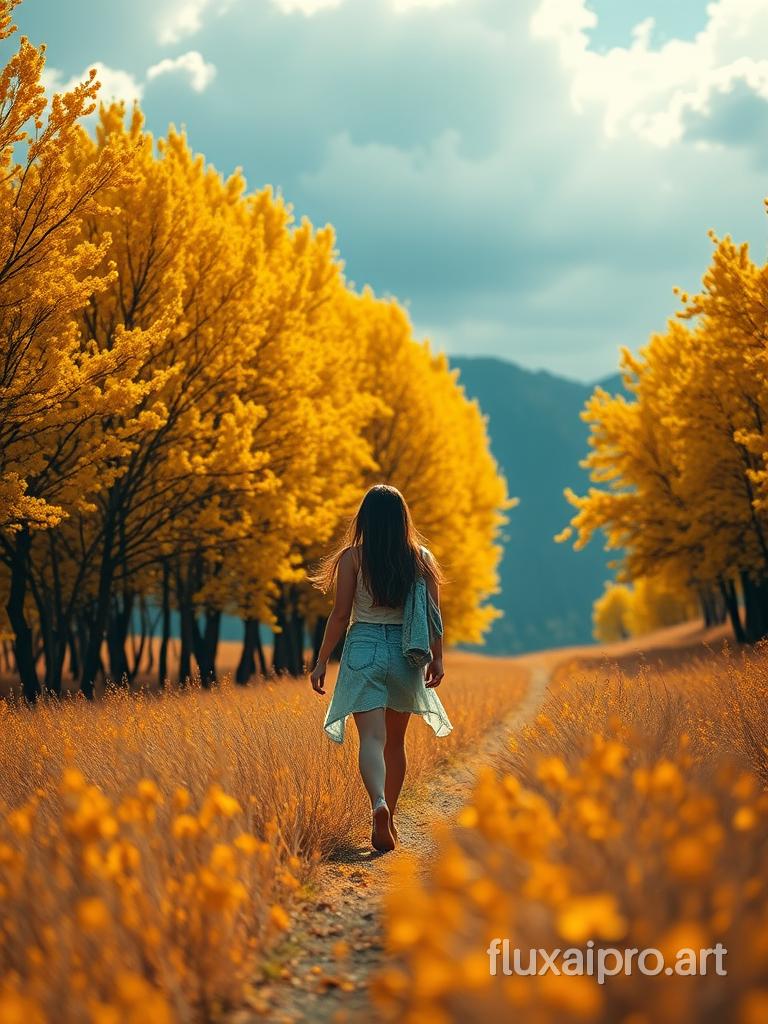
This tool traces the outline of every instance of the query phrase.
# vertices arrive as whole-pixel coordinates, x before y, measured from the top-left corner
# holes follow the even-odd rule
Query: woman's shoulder
[[[340,564],[351,566],[357,571],[360,565],[361,547],[360,545],[352,545],[344,549],[340,557]]]

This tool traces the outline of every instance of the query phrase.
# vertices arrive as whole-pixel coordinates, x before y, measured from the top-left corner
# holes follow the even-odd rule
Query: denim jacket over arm
[[[443,636],[443,627],[440,610],[429,592],[425,578],[419,574],[409,591],[404,604],[402,637],[403,653],[410,664],[421,667],[426,666],[432,659],[431,646],[435,638]]]

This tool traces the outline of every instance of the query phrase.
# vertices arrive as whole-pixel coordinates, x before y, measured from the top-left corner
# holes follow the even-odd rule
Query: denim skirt
[[[346,719],[350,714],[382,708],[421,715],[439,737],[448,735],[453,727],[435,689],[425,687],[425,668],[412,666],[402,652],[402,624],[357,622],[348,627],[334,691],[325,717],[323,729],[331,739],[339,743],[344,741]]]

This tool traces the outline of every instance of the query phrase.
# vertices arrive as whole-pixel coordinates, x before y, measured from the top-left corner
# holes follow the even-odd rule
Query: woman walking
[[[347,716],[353,715],[359,736],[359,769],[372,806],[372,846],[379,851],[393,850],[397,837],[394,815],[406,772],[405,736],[411,714],[421,715],[438,736],[445,736],[453,729],[436,691],[444,676],[441,635],[430,635],[429,651],[419,665],[403,648],[404,612],[413,608],[414,587],[424,580],[433,612],[439,623],[439,585],[442,579],[436,560],[421,543],[403,495],[393,486],[377,485],[369,489],[351,523],[343,546],[326,558],[314,580],[326,593],[335,585],[335,601],[311,677],[313,689],[323,695],[327,661],[340,639],[347,633],[335,687],[323,727],[332,740],[343,743]]]

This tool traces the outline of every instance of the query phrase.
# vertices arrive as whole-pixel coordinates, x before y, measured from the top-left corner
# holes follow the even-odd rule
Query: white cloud
[[[172,0],[163,10],[157,22],[158,41],[163,44],[172,44],[186,36],[194,34],[202,28],[203,14],[212,8],[219,14],[223,13],[229,6],[231,0]]]
[[[597,16],[586,6],[587,0],[540,0],[529,21],[533,38],[550,40],[557,45],[562,65],[570,73],[572,106],[582,113],[589,105],[602,110],[604,131],[610,138],[629,132],[661,147],[683,138],[686,112],[707,113],[713,97],[731,91],[736,83],[745,83],[756,95],[768,100],[768,61],[763,56],[768,35],[768,5],[765,0],[716,0],[707,6],[708,22],[693,40],[672,39],[656,49],[651,42],[655,21],[648,17],[635,26],[630,47],[616,47],[603,54],[590,49],[588,30],[596,26]]]
[[[283,13],[290,14],[299,12],[309,17],[322,11],[339,7],[346,0],[271,0]],[[421,8],[435,9],[457,3],[459,0],[389,0],[397,13],[402,13]]]
[[[69,91],[88,79],[91,67],[97,70],[97,79],[101,84],[99,95],[100,101],[122,100],[129,104],[136,100],[140,100],[143,94],[143,84],[127,71],[111,68],[100,62],[95,62],[83,70],[79,75],[75,75],[66,80],[60,70],[50,67],[43,69],[42,83],[46,92],[50,94]]]
[[[203,92],[216,76],[216,67],[211,63],[206,62],[198,51],[189,51],[175,58],[166,58],[148,68],[146,75],[147,81],[151,81],[163,75],[181,73],[187,75],[191,88],[196,92]]]
[[[332,9],[340,6],[343,0],[271,0],[283,13],[288,14],[299,12],[309,17],[325,9]]]
[[[129,105],[143,98],[146,83],[166,74],[181,73],[186,76],[192,89],[197,92],[203,92],[215,77],[216,67],[211,63],[206,62],[198,51],[190,51],[178,57],[165,59],[147,69],[145,80],[140,80],[128,71],[112,68],[99,61],[93,62],[80,73],[67,79],[59,69],[48,67],[43,70],[42,82],[47,95],[69,91],[89,77],[90,67],[97,70],[97,80],[102,84],[97,98],[102,102],[123,101]]]
[[[457,0],[392,0],[395,11],[399,13],[405,13],[412,10],[420,8],[426,8],[433,9],[443,7],[457,2]]]

